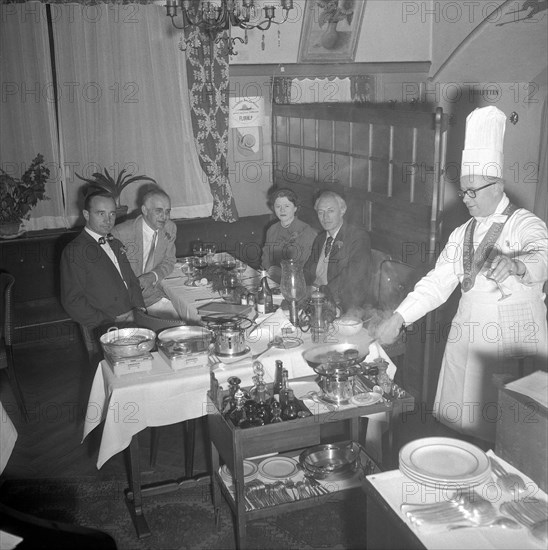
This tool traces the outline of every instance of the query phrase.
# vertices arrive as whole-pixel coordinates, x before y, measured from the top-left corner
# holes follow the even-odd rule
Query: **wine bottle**
[[[273,312],[273,301],[272,292],[268,284],[268,275],[265,269],[261,273],[261,280],[260,287],[258,292],[257,301],[257,312],[260,314],[265,314]]]
[[[283,369],[282,374],[282,386],[280,390],[279,400],[282,411],[287,405],[288,400],[288,396],[290,389],[288,383],[288,373],[287,369]]]

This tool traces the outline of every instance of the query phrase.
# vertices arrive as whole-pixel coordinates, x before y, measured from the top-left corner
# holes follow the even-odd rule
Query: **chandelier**
[[[248,44],[248,30],[255,29],[266,31],[274,24],[280,25],[287,21],[289,12],[293,7],[293,0],[281,0],[282,14],[282,21],[275,21],[276,6],[272,5],[264,5],[264,20],[254,24],[250,22],[257,17],[259,9],[255,5],[255,0],[166,0],[166,11],[174,27],[178,29],[186,29],[195,27],[210,35],[215,44],[221,44],[227,55],[238,55],[233,46],[238,42]],[[245,30],[244,39],[230,36],[232,27],[236,27]],[[182,24],[178,25],[176,21],[177,14],[180,7]],[[188,46],[188,41],[180,47],[185,51]],[[222,32],[228,30],[228,35]],[[264,34],[263,36],[263,50],[264,48]]]

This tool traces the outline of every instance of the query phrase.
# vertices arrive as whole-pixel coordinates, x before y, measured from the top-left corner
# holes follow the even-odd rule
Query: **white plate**
[[[467,483],[483,477],[490,469],[488,457],[481,449],[469,443],[455,439],[447,438],[431,437],[413,441],[406,445],[400,450],[399,459],[407,471],[427,481],[436,482],[454,482]]]
[[[246,460],[243,461],[244,478],[244,482],[250,481],[258,476],[258,466],[253,462]],[[220,469],[220,474],[222,479],[228,484],[232,484],[232,476],[230,471],[225,464]]]
[[[376,403],[382,399],[382,395],[378,393],[374,392],[363,393],[354,395],[351,399],[351,403],[357,406],[363,406],[370,405]]]
[[[456,482],[438,481],[426,478],[420,478],[400,465],[400,471],[409,479],[419,484],[440,489],[454,490],[457,491],[477,486],[490,481],[491,477],[489,473],[484,477],[473,480],[460,481]]]
[[[273,480],[286,479],[292,477],[298,473],[299,473],[298,462],[293,458],[281,456],[274,456],[276,457],[267,458],[259,464],[259,475],[263,478]]]

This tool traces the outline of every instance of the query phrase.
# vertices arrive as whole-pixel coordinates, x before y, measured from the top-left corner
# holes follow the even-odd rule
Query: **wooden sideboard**
[[[50,339],[79,337],[76,325],[71,320],[62,307],[60,301],[60,287],[59,264],[62,250],[79,232],[81,228],[65,230],[49,230],[29,232],[17,239],[0,241],[0,271],[7,271],[16,278],[14,289],[15,315],[15,343],[35,342]],[[210,218],[175,220],[177,227],[176,252],[178,257],[192,254],[192,242],[199,239],[205,242],[215,242],[219,251],[228,251],[254,267],[258,267],[260,263],[260,253],[266,227],[271,221],[270,215],[244,217],[234,223],[215,222]]]

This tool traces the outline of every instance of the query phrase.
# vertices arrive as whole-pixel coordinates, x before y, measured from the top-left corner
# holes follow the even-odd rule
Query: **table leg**
[[[143,513],[142,503],[141,480],[141,474],[139,456],[139,450],[138,435],[135,435],[132,439],[127,452],[129,480],[129,490],[125,492],[126,502],[139,539],[140,538],[150,537],[151,533]]]
[[[216,474],[219,468],[219,454],[215,445],[211,442],[211,451],[212,473],[211,481],[212,487],[212,501],[214,509],[215,519],[215,525],[218,530],[220,523],[220,502],[221,496],[219,484]]]
[[[193,474],[193,467],[195,444],[196,419],[191,419],[183,422],[183,427],[185,451],[185,476],[188,478],[192,478]]]

